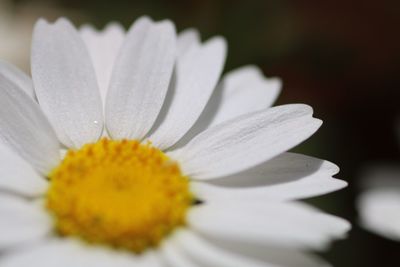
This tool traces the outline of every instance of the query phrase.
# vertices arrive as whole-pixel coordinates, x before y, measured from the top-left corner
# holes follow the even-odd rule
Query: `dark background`
[[[349,187],[339,192],[310,200],[326,211],[348,218],[354,225],[348,240],[335,243],[331,251],[322,255],[337,267],[358,266],[400,266],[400,243],[396,243],[367,232],[357,226],[357,212],[354,207],[363,168],[387,161],[399,164],[400,146],[395,130],[395,122],[399,123],[400,111],[400,30],[400,1],[383,0],[379,1],[362,0],[350,1],[341,0],[317,1],[255,1],[251,0],[233,1],[198,0],[194,1],[172,1],[72,0],[39,1],[35,0],[14,0],[14,12],[25,12],[31,8],[45,7],[58,10],[57,14],[69,15],[77,25],[90,22],[101,28],[111,20],[120,21],[126,28],[139,16],[146,14],[156,19],[171,18],[176,24],[179,31],[192,26],[199,29],[204,39],[214,35],[223,35],[230,45],[225,71],[247,64],[258,64],[267,76],[277,76],[282,78],[285,86],[277,104],[292,103],[307,103],[315,108],[315,116],[324,120],[324,124],[318,133],[295,150],[335,162],[342,168],[337,177],[349,181]],[[53,18],[56,14],[48,12],[41,14],[36,10],[37,15]]]

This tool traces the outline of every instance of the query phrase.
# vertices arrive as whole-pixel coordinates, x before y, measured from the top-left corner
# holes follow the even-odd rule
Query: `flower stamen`
[[[61,235],[81,237],[88,242],[106,244],[140,253],[146,249],[158,245],[162,239],[176,228],[185,224],[186,212],[193,202],[193,198],[189,190],[189,181],[187,177],[183,176],[177,163],[168,158],[163,152],[149,144],[142,144],[138,141],[132,140],[124,140],[116,141],[104,139],[96,143],[84,145],[80,150],[69,150],[59,166],[52,171],[49,176],[50,182],[46,205],[49,211],[54,215],[57,232]]]

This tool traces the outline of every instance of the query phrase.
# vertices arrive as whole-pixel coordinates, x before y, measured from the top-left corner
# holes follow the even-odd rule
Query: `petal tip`
[[[227,48],[227,42],[225,38],[221,36],[216,36],[206,41],[207,42],[203,45],[206,47],[214,47],[214,49],[219,49],[225,54],[226,54]]]
[[[112,21],[108,23],[104,26],[104,32],[111,31],[115,30],[121,32],[121,33],[125,32],[125,29],[123,25],[119,22],[115,21]]]

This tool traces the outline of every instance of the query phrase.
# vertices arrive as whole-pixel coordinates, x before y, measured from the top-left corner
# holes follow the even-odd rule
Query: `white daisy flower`
[[[85,266],[201,267],[220,266],[245,267],[276,266],[326,266],[307,251],[325,249],[333,239],[344,237],[350,226],[345,220],[327,214],[294,200],[325,194],[345,187],[346,182],[332,178],[339,168],[330,162],[298,154],[286,152],[312,135],[321,126],[321,121],[312,117],[312,108],[299,104],[270,107],[280,91],[280,80],[265,78],[255,66],[244,67],[226,74],[218,84],[225,60],[226,46],[224,38],[216,37],[202,43],[196,30],[189,29],[176,36],[174,25],[169,21],[155,22],[143,16],[126,33],[118,24],[110,24],[101,33],[86,25],[78,31],[65,18],[51,24],[41,20],[35,25],[32,52],[32,80],[21,72],[4,64],[0,73],[0,158],[0,253],[0,267],[49,266]]]
[[[369,169],[364,182],[364,191],[358,199],[357,203],[361,225],[368,230],[391,240],[400,241],[400,167],[392,166],[379,166]]]

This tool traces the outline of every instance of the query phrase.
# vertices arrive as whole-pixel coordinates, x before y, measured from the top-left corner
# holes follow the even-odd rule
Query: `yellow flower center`
[[[149,144],[142,144],[138,141],[130,140],[115,141],[103,139],[97,143],[84,145],[80,150],[69,150],[61,164],[49,174],[50,186],[48,190],[46,206],[54,216],[57,231],[60,235],[80,237],[89,242],[111,245],[115,247],[128,249],[134,252],[139,253],[150,247],[158,245],[162,239],[176,228],[185,224],[186,213],[193,201],[189,188],[189,181],[187,177],[183,176],[177,163],[168,158],[163,152]]]

